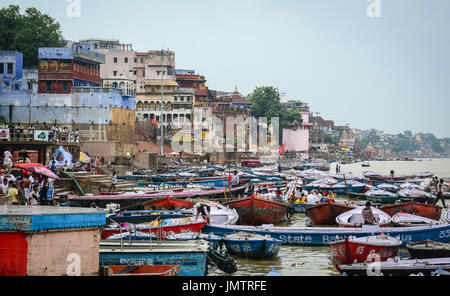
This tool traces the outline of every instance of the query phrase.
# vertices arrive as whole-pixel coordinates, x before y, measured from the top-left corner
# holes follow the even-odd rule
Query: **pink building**
[[[308,158],[309,146],[309,133],[312,127],[312,123],[309,123],[309,116],[310,116],[309,112],[301,111],[300,113],[302,117],[302,123],[295,127],[286,129],[283,129],[283,144],[286,144],[285,151],[288,152],[302,152],[304,158]]]

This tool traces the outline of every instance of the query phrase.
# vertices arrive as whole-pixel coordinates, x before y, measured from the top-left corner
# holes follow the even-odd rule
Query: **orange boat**
[[[392,217],[397,214],[402,212],[403,213],[407,213],[416,215],[435,220],[439,221],[441,217],[442,211],[442,207],[436,205],[432,205],[420,203],[409,201],[409,202],[392,205],[381,207],[380,209]]]
[[[176,199],[172,198],[168,195],[167,197],[155,200],[149,201],[145,203],[144,204],[144,209],[147,210],[158,209],[165,208],[169,210],[178,210],[182,209],[191,208],[195,205],[195,203],[184,200]]]
[[[306,213],[314,225],[336,225],[336,217],[350,210],[356,209],[355,207],[344,204],[328,202],[326,203],[322,203],[312,206],[306,208]]]
[[[104,267],[104,275],[109,276],[175,276],[179,273],[180,265],[141,265],[137,266],[121,265],[108,265]]]
[[[224,205],[236,209],[237,212],[240,218],[240,224],[254,225],[271,224],[280,222],[286,219],[288,214],[289,204],[285,204],[273,201],[261,199],[253,197],[248,197],[250,198],[245,198],[222,203]]]

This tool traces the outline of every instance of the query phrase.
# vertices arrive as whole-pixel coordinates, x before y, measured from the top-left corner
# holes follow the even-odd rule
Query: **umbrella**
[[[89,156],[85,153],[84,152],[80,152],[80,157],[79,159],[81,163],[90,163],[90,161],[91,161]]]
[[[20,163],[13,165],[16,167],[27,170],[33,172],[37,174],[42,174],[40,175],[46,176],[53,179],[59,179],[59,177],[50,170],[43,165],[39,163]]]

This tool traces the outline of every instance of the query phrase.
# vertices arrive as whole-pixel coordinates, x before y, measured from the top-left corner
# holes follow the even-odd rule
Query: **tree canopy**
[[[253,115],[258,118],[261,117],[267,117],[269,121],[270,117],[279,117],[280,123],[280,128],[286,128],[292,125],[296,120],[298,123],[302,123],[301,115],[298,111],[292,110],[284,110],[283,105],[281,102],[279,91],[275,88],[271,86],[266,86],[262,87],[258,87],[249,95],[248,100],[252,103],[251,107],[253,111]]]
[[[65,41],[62,35],[60,24],[53,18],[46,14],[43,14],[35,8],[28,8],[21,15],[19,6],[14,5],[0,9],[0,50],[7,51],[17,51],[23,53],[24,67],[36,67],[38,60],[38,47],[60,47],[65,46]]]

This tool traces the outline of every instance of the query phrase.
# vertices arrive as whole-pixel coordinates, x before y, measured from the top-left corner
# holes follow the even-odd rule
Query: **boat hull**
[[[244,258],[258,259],[265,258],[270,258],[278,255],[279,251],[281,247],[281,241],[271,240],[258,240],[252,241],[234,240],[230,240],[224,239],[224,243],[226,247],[228,252],[233,255]]]
[[[392,217],[397,214],[401,212],[412,214],[439,221],[441,217],[442,213],[442,208],[438,206],[419,203],[414,202],[410,201],[410,202],[393,205],[380,207],[380,209]]]
[[[397,201],[397,196],[374,196],[366,195],[366,199],[372,202],[377,203],[388,204],[395,203],[396,199]]]
[[[323,203],[306,208],[306,213],[309,218],[314,225],[336,225],[336,217],[350,210],[356,209],[355,207],[342,204],[332,203]]]
[[[182,209],[191,208],[195,205],[195,203],[183,200],[172,198],[170,196],[163,198],[150,201],[149,201],[143,204],[145,210],[150,210],[154,208],[158,209],[162,208],[166,208],[170,210],[178,210]]]
[[[100,257],[99,255],[100,265],[180,265],[178,276],[206,276],[207,272],[207,260],[205,252],[181,252],[173,251],[175,252],[141,251],[137,250],[134,252],[126,252],[120,251],[120,247],[114,251],[110,249],[100,248]]]
[[[255,198],[246,198],[244,199],[236,200],[228,202],[222,203],[226,206],[236,209],[237,212],[240,218],[240,224],[252,225],[273,224],[286,220],[289,207],[289,205],[271,201]]]
[[[195,232],[199,232],[203,229],[207,222],[202,221],[202,222],[189,223],[176,225],[163,226],[155,227],[157,226],[149,227],[142,227],[136,226],[136,230],[146,233],[152,233],[158,236],[159,239],[166,239],[168,235],[172,233]],[[121,233],[120,229],[116,228],[105,228],[101,234],[101,239],[105,239],[112,235]],[[130,230],[122,227],[122,233]]]
[[[446,243],[450,242],[450,224],[448,225],[439,225],[415,227],[376,227],[350,228],[328,227],[302,227],[298,228],[288,227],[284,227],[258,228],[250,226],[213,226],[207,225],[203,230],[204,233],[212,233],[219,236],[245,231],[246,232],[264,235],[269,235],[273,238],[282,240],[283,244],[290,245],[317,246],[327,246],[331,243],[350,237],[361,237],[384,234],[393,237],[399,238],[402,242],[404,248],[409,242],[416,242],[429,239],[434,241]]]
[[[331,251],[334,263],[337,264],[351,264],[355,262],[360,262],[371,261],[375,258],[373,254],[377,254],[380,261],[384,261],[388,259],[396,256],[399,248],[397,247],[375,246],[367,244],[359,243],[354,243],[346,239],[345,240],[330,244]]]
[[[107,266],[104,266],[104,268],[108,268],[111,270],[111,274],[107,273],[106,275],[111,276],[175,276],[179,273],[180,267],[179,265],[142,265],[138,266],[116,265],[111,265]],[[130,268],[131,266],[131,271],[125,271]]]

